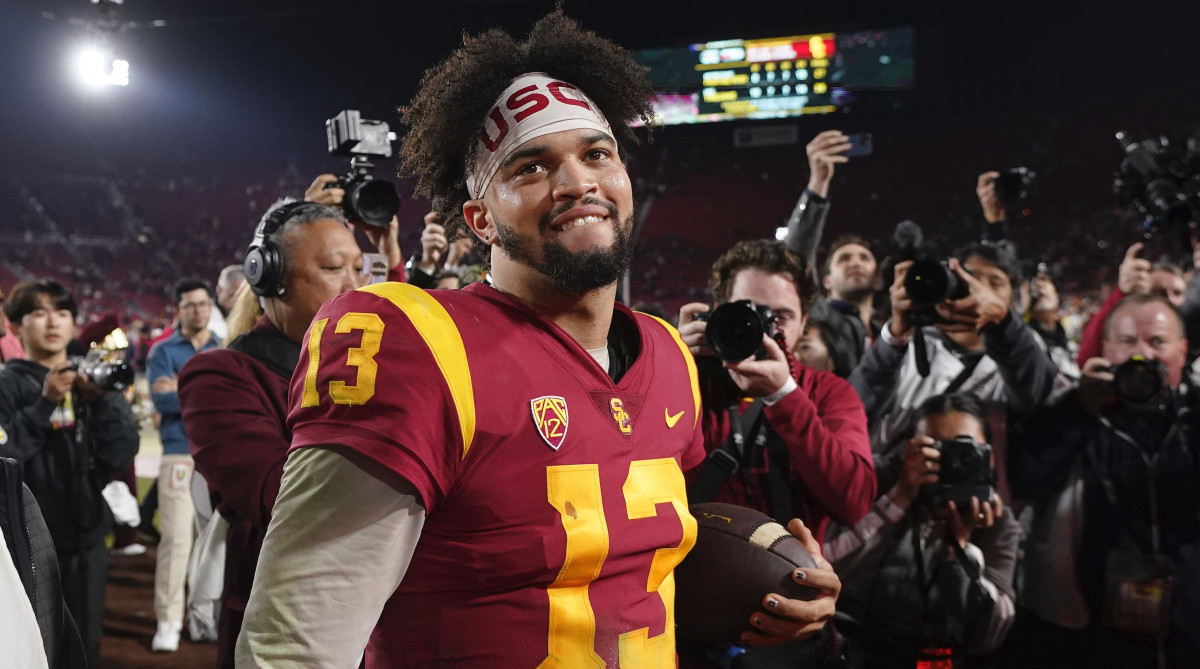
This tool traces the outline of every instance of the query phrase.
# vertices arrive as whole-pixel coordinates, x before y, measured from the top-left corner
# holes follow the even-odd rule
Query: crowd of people
[[[675,236],[651,249],[638,243],[628,151],[639,140],[630,123],[651,121],[649,84],[627,52],[555,11],[519,40],[498,29],[473,37],[427,75],[405,115],[402,167],[430,208],[418,241],[403,244],[398,219],[381,228],[347,218],[335,175],[318,175],[300,199],[281,199],[264,212],[236,266],[174,283],[169,324],[159,334],[134,326],[126,361],[85,355],[112,328],[90,327],[73,290],[50,278],[24,279],[7,292],[0,387],[0,448],[4,510],[0,515],[3,618],[24,631],[6,651],[23,667],[99,667],[109,550],[129,552],[129,529],[158,510],[152,651],[177,651],[182,636],[216,643],[218,667],[620,666],[625,667],[1200,667],[1200,365],[1193,365],[1200,324],[1200,248],[1182,264],[1142,258],[1146,246],[1036,249],[1062,259],[1029,268],[1029,233],[1011,225],[1020,204],[998,191],[999,171],[977,178],[979,234],[950,250],[907,221],[896,235],[915,241],[898,251],[838,226],[837,177],[851,143],[837,129],[820,133],[806,145],[809,179],[779,239],[739,239],[706,268],[708,285],[674,286],[673,266],[705,256]],[[741,504],[777,520],[815,559],[786,577],[814,590],[811,601],[767,593],[735,642],[676,637],[673,571],[698,539],[690,503]],[[138,433],[122,363],[144,372],[162,445],[159,474],[139,513],[128,510]],[[639,255],[649,267],[637,280],[689,301],[671,315],[621,305],[617,287]],[[1103,276],[1098,257],[1117,278],[1108,296],[1089,305],[1061,294]]]

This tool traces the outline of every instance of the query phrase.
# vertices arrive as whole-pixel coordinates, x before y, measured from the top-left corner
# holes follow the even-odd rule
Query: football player
[[[621,143],[637,141],[628,123],[650,119],[650,86],[628,53],[555,12],[538,22],[523,43],[496,29],[469,39],[441,65],[429,70],[404,120],[411,126],[402,150],[403,169],[418,178],[418,194],[435,199],[452,238],[464,227],[489,250],[492,284],[429,293],[403,283],[376,284],[333,299],[315,317],[290,389],[293,441],[238,645],[239,666],[357,667],[365,649],[366,667],[674,667],[674,569],[695,542],[697,524],[688,512],[683,471],[703,460],[695,367],[673,327],[615,303],[616,287],[634,252],[634,204]],[[831,615],[840,584],[830,569],[811,569],[798,577],[826,594],[812,603],[775,598],[756,619],[764,641],[810,633]],[[815,554],[820,549],[798,523],[795,529]]]

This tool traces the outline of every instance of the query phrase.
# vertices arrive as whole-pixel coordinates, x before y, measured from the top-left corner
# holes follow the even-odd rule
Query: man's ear
[[[464,201],[463,208],[463,215],[468,226],[474,234],[486,244],[492,244],[497,238],[494,221],[483,198]]]
[[[829,274],[826,274],[822,279],[822,284],[827,294],[831,294],[831,279]]]

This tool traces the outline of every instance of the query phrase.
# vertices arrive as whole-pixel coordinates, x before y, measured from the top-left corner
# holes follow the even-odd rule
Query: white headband
[[[501,165],[517,147],[534,138],[557,132],[579,129],[594,129],[612,136],[611,127],[593,101],[574,85],[550,77],[544,73],[527,73],[513,80],[501,94],[482,126],[476,146],[476,164],[474,172],[466,177],[467,187],[472,198],[480,199]]]

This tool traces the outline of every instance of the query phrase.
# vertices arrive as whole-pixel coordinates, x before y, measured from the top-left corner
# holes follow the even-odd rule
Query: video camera
[[[1122,130],[1114,135],[1124,151],[1124,157],[1114,179],[1114,192],[1121,204],[1131,204],[1144,216],[1143,233],[1147,238],[1161,232],[1184,250],[1184,255],[1190,255],[1193,230],[1199,217],[1196,205],[1196,192],[1200,185],[1200,133],[1195,132],[1183,142],[1183,149],[1174,146],[1165,135],[1134,141]]]
[[[118,328],[105,337],[102,342],[95,343],[85,356],[74,356],[70,358],[71,368],[80,373],[86,375],[91,382],[103,391],[123,391],[134,383],[135,373],[130,365],[120,358],[120,354],[129,347],[129,343],[123,331]]]
[[[972,497],[977,498],[981,503],[993,501],[995,472],[992,464],[993,452],[989,444],[977,442],[969,436],[959,436],[952,440],[937,441],[931,446],[941,453],[938,483],[923,485],[923,497],[931,508],[945,507],[952,500],[959,511],[969,511]]]
[[[768,307],[756,304],[749,300],[740,300],[722,304],[710,313],[696,314],[695,319],[708,322],[705,332],[706,341],[717,357],[726,362],[736,362],[744,360],[753,355],[758,359],[764,359],[768,356],[762,345],[763,334],[773,334],[777,317]]]
[[[325,187],[330,188],[337,187],[345,190],[345,196],[341,205],[348,218],[378,227],[387,227],[400,208],[400,199],[394,184],[388,181],[376,179],[373,174],[374,166],[370,158],[389,158],[392,153],[392,141],[396,138],[385,121],[362,119],[359,110],[344,110],[326,122],[328,150],[331,155],[351,158],[351,171]]]

